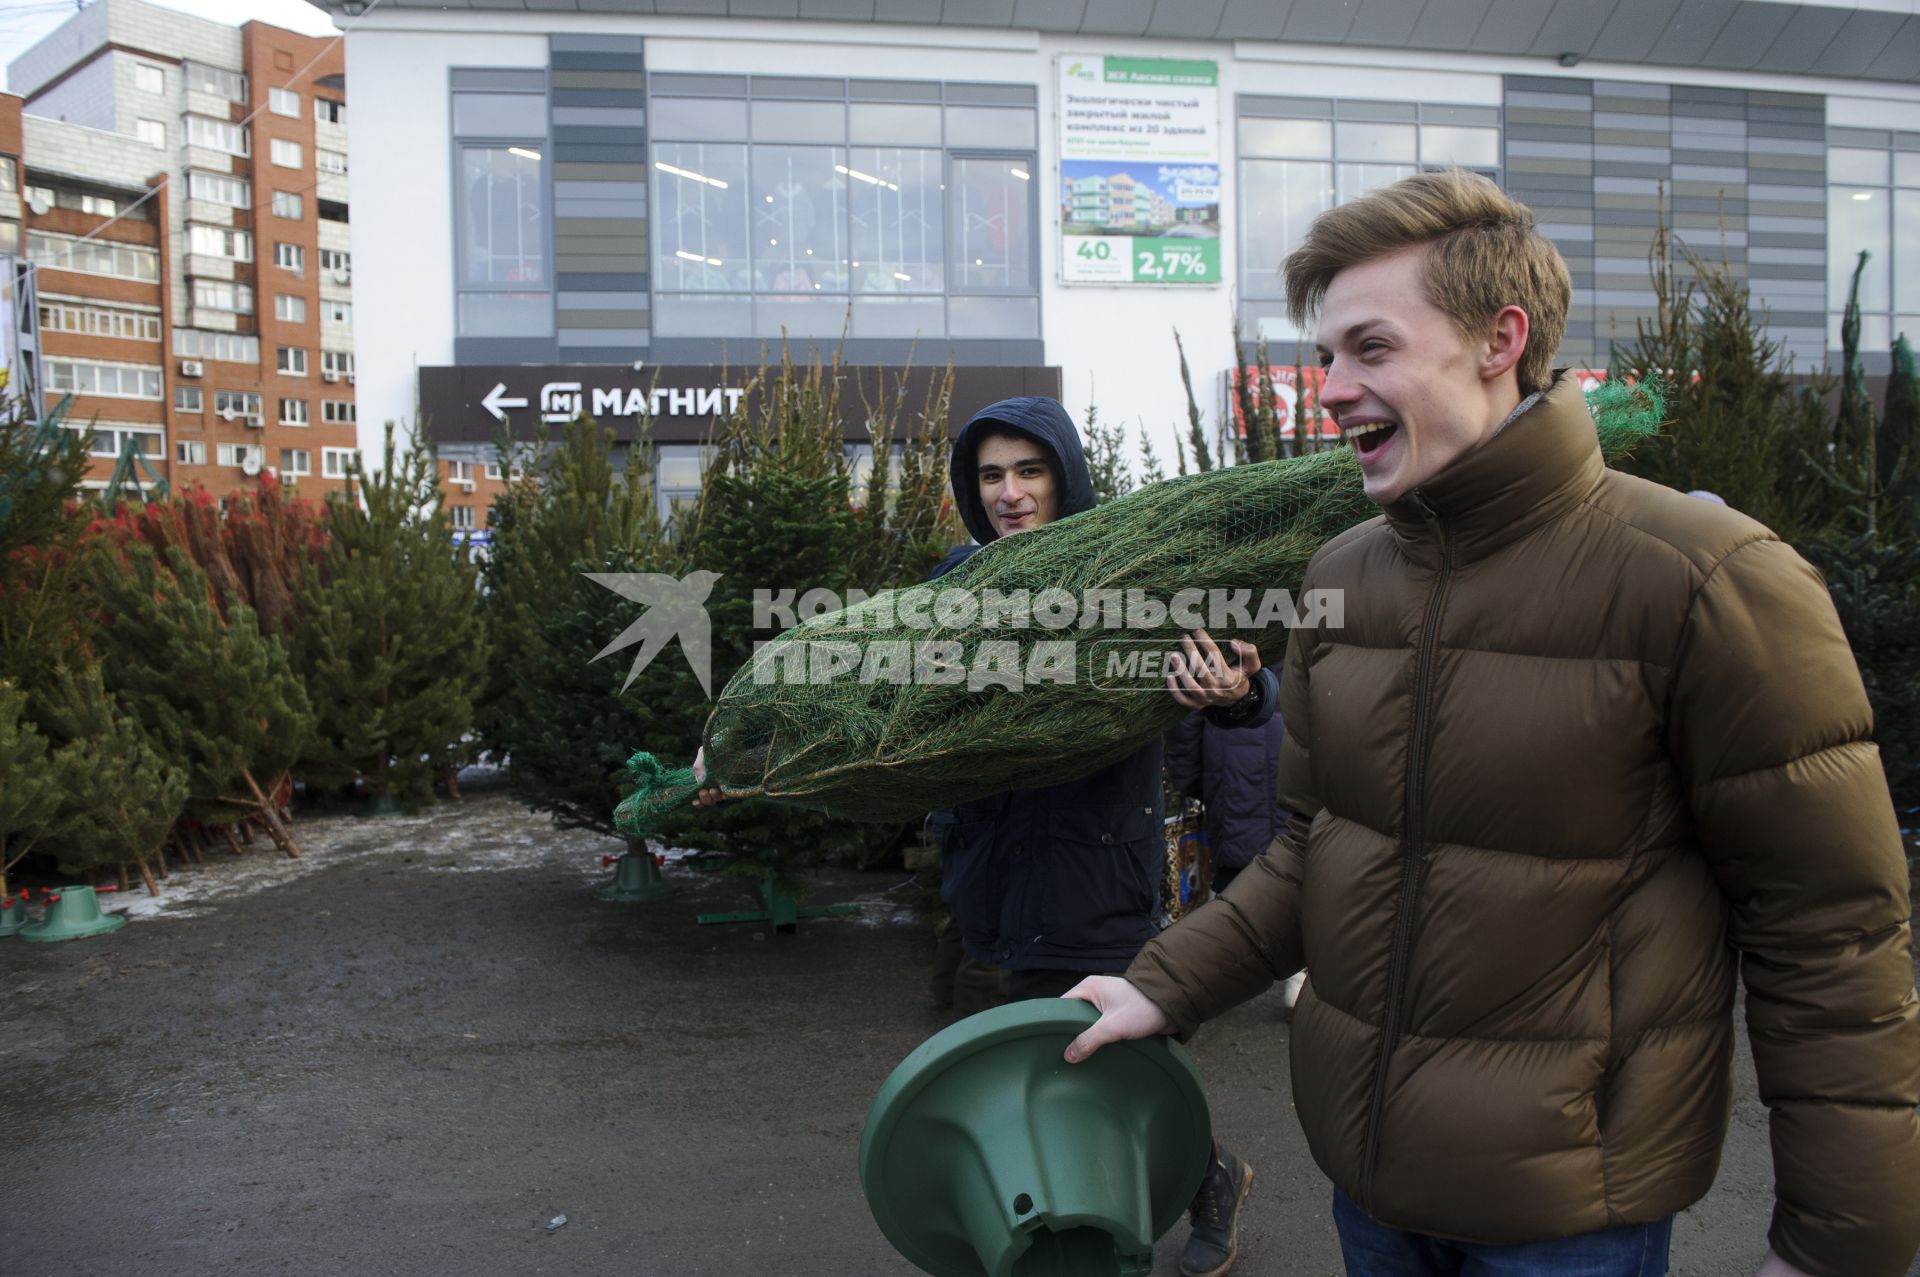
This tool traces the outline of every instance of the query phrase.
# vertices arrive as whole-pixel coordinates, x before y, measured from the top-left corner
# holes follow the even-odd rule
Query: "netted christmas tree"
[[[708,781],[729,796],[767,798],[863,820],[896,820],[1008,788],[1044,786],[1087,774],[1164,732],[1187,711],[1158,691],[1159,681],[1117,683],[1099,664],[1103,653],[1175,650],[1197,609],[1217,643],[1244,638],[1272,665],[1282,657],[1296,600],[1275,593],[1297,588],[1309,559],[1330,537],[1379,512],[1365,497],[1350,449],[1185,475],[1020,535],[996,540],[938,582],[905,588],[803,623],[760,649],[723,691],[704,729]],[[689,771],[668,772],[644,753],[631,762],[637,790],[619,808],[618,826],[637,834],[690,797],[696,784]],[[1602,392],[1599,431],[1603,448],[1616,458],[1655,426],[1663,408],[1653,387],[1620,384]]]
[[[27,715],[28,697],[12,683],[0,679],[0,877],[0,900],[9,896],[7,873],[57,826],[63,802],[63,792],[54,754],[47,739]]]
[[[388,427],[383,466],[374,472],[353,468],[353,491],[330,499],[327,509],[328,548],[319,566],[307,573],[294,602],[301,618],[291,641],[294,663],[315,708],[316,725],[300,764],[310,781],[334,787],[360,781],[376,799],[422,796],[463,757],[485,668],[486,644],[474,569],[453,535],[442,507],[434,459],[426,450],[398,450]]]

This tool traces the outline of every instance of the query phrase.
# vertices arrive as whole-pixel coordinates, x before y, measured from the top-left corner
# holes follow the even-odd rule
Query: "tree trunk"
[[[300,858],[301,850],[281,819],[277,807],[263,792],[249,770],[243,769],[242,775],[259,806],[258,818],[276,845],[290,858]]]
[[[458,780],[458,767],[451,767],[446,771],[445,779],[449,800],[459,801],[462,797]]]
[[[245,853],[234,833],[232,824],[224,824],[219,827],[221,835],[236,856],[243,856]]]

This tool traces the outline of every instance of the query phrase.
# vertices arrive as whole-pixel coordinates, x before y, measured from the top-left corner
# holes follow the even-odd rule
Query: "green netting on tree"
[[[1129,652],[1168,653],[1186,629],[1170,612],[1153,621],[1150,605],[1124,615],[1123,629],[1080,605],[1095,591],[1167,604],[1187,589],[1247,593],[1250,621],[1206,626],[1223,651],[1234,637],[1254,643],[1265,665],[1281,660],[1289,633],[1282,619],[1250,610],[1277,589],[1296,589],[1312,556],[1328,539],[1379,512],[1364,494],[1352,450],[1344,448],[1174,478],[1026,533],[994,541],[938,581],[898,590],[797,625],[761,648],[724,688],[704,728],[706,782],[729,797],[770,799],[869,820],[897,820],[1011,788],[1046,786],[1085,775],[1165,732],[1186,713],[1144,669],[1116,678]],[[1665,404],[1658,386],[1609,382],[1590,395],[1604,452],[1611,461],[1658,428]],[[614,813],[620,832],[640,837],[699,788],[690,769],[670,770],[644,752],[627,764],[634,789]],[[980,614],[991,598],[1017,598],[1022,590],[1034,604],[1061,590],[1077,606],[1064,628],[1048,628],[1045,608],[987,625]],[[1057,647],[1070,644],[1070,677],[1058,682]],[[966,596],[983,606],[967,617]]]

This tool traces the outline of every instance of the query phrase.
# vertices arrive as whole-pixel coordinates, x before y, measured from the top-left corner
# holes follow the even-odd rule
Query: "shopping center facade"
[[[1426,166],[1458,165],[1487,173],[1531,207],[1572,268],[1576,295],[1560,362],[1597,368],[1655,312],[1648,257],[1659,233],[1744,277],[1771,333],[1804,370],[1835,363],[1845,286],[1861,248],[1872,253],[1861,286],[1868,365],[1883,368],[1894,332],[1920,335],[1920,11],[1912,0],[1790,4],[1742,0],[1370,0],[1362,5],[1185,0],[598,0],[384,0],[317,0],[343,28],[358,122],[351,144],[360,438],[371,450],[383,419],[405,420],[453,442],[597,404],[620,430],[646,418],[687,467],[726,390],[784,340],[875,367],[956,365],[959,404],[1014,389],[1058,393],[1072,410],[1149,431],[1167,460],[1188,416],[1173,335],[1182,337],[1202,411],[1216,419],[1230,372],[1264,339],[1277,363],[1311,362],[1310,338],[1288,325],[1279,264],[1319,210]]]

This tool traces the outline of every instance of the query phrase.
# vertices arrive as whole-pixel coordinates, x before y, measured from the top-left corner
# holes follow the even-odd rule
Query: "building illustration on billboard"
[[[1065,233],[1081,235],[1150,235],[1177,238],[1217,239],[1220,232],[1218,166],[1146,164],[1125,164],[1096,160],[1062,161],[1061,211]]]

